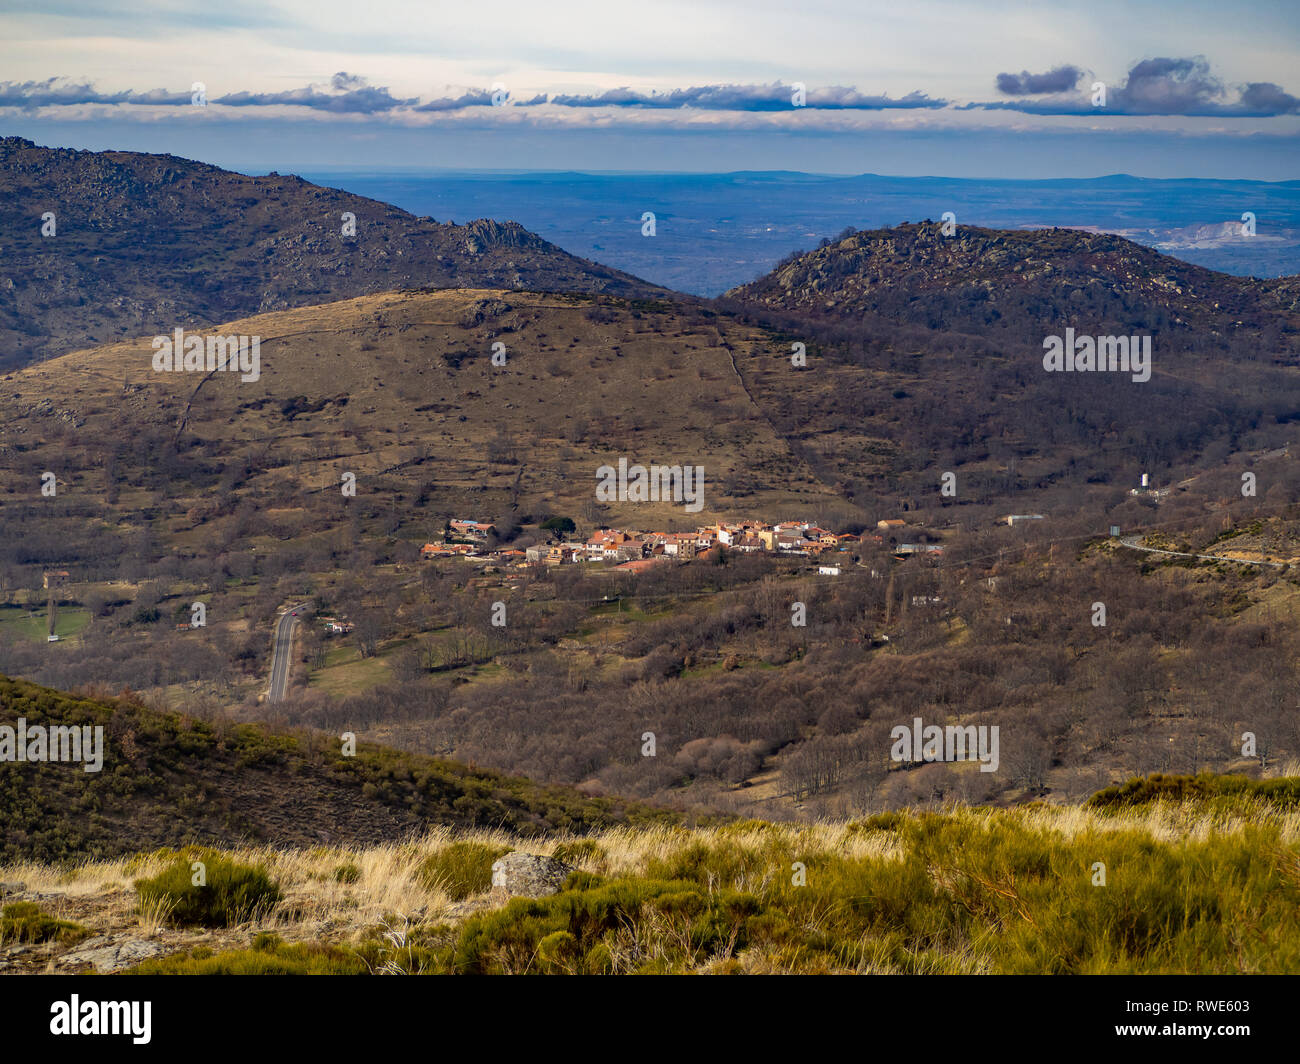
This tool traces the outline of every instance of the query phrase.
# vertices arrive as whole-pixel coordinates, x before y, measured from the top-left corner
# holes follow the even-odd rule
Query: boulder
[[[521,851],[511,851],[493,864],[493,878],[492,895],[499,899],[518,896],[538,898],[558,893],[571,870],[571,866],[551,857],[531,854]]]

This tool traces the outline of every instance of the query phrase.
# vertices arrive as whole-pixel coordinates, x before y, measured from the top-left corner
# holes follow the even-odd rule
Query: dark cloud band
[[[1132,65],[1122,84],[1109,87],[1104,110],[1108,113],[1139,116],[1224,117],[1271,117],[1300,113],[1300,99],[1271,82],[1251,82],[1231,92],[1212,72],[1205,56],[1187,57],[1160,57],[1144,59]],[[996,80],[999,91],[1013,97],[1035,96],[1039,98],[966,104],[961,109],[1008,110],[1040,115],[1096,114],[1097,110],[1088,97],[1089,84],[1082,85],[1083,92],[1077,91],[1086,73],[1073,65],[1059,67],[1044,74],[1000,73]]]
[[[865,94],[844,85],[808,89],[779,82],[763,85],[720,84],[648,93],[624,87],[588,94],[540,94],[514,101],[501,88],[468,90],[459,95],[427,99],[395,97],[386,87],[373,86],[364,78],[344,72],[335,73],[329,83],[278,92],[235,92],[212,98],[210,102],[232,108],[298,107],[338,115],[453,112],[502,104],[517,107],[549,106],[576,109],[606,108],[754,113],[789,111],[797,107],[820,111],[953,110],[1005,110],[1046,116],[1097,114],[1090,98],[1091,75],[1083,68],[1069,63],[1042,73],[998,73],[995,81],[999,92],[1013,99],[956,105],[916,90],[900,97]],[[1300,99],[1271,82],[1251,82],[1231,92],[1211,71],[1204,56],[1185,58],[1149,58],[1133,64],[1122,84],[1109,87],[1104,111],[1110,114],[1237,117],[1270,117],[1300,113]],[[91,84],[52,77],[44,81],[0,82],[0,107],[25,109],[92,104],[172,106],[191,105],[191,93],[162,90],[99,93]]]

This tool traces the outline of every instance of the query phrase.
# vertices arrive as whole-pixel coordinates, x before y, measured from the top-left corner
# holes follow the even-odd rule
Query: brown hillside
[[[597,466],[618,461],[701,465],[705,472],[704,510],[688,514],[680,503],[610,506],[609,520],[698,523],[723,511],[800,512],[834,499],[767,421],[736,370],[759,360],[778,361],[768,338],[757,330],[733,327],[721,334],[710,315],[689,316],[667,304],[635,304],[542,294],[459,290],[392,293],[246,318],[213,331],[261,336],[260,379],[247,383],[230,373],[154,373],[149,337],[74,353],[10,375],[0,380],[0,498],[56,520],[37,490],[40,472],[55,470],[61,484],[57,507],[110,503],[113,520],[128,524],[167,514],[173,535],[219,528],[241,500],[335,517],[343,472],[357,474],[359,498],[390,497],[407,518],[421,486],[433,485],[446,509],[495,515],[520,495],[555,512],[579,514],[594,502]],[[506,366],[492,365],[492,344],[505,344]]]

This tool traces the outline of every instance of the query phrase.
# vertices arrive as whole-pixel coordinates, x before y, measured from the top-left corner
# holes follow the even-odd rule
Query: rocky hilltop
[[[851,233],[808,253],[790,256],[762,279],[729,291],[724,298],[755,308],[839,320],[873,317],[901,325],[981,335],[1008,334],[1037,342],[1047,325],[1072,325],[1093,332],[1146,332],[1206,337],[1272,336],[1290,329],[1296,305],[1295,277],[1268,281],[1226,275],[1175,259],[1118,236],[1069,229],[997,230],[958,225],[952,236],[943,236],[941,223],[927,222]]]
[[[0,139],[0,226],[5,245],[0,267],[0,368],[22,365],[93,344],[182,327],[197,327],[249,314],[308,305],[395,289],[480,287],[602,293],[624,296],[663,295],[663,290],[624,273],[571,255],[515,223],[481,220],[459,225],[417,217],[392,206],[286,175],[252,177],[170,155],[50,149],[13,137]]]

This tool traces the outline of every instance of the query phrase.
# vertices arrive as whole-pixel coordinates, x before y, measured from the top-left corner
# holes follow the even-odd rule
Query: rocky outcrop
[[[763,278],[727,292],[725,300],[772,311],[810,314],[858,322],[868,315],[899,325],[986,335],[1043,336],[1044,326],[1084,322],[1096,333],[1143,331],[1199,337],[1283,328],[1286,324],[1277,314],[1291,306],[1293,278],[1268,281],[1227,275],[1176,259],[1116,235],[1068,229],[997,230],[959,224],[948,236],[936,221],[851,232],[811,252],[789,257]]]
[[[80,969],[89,966],[102,974],[118,971],[169,951],[166,946],[138,937],[118,935],[103,935],[86,940],[74,950],[64,954],[58,959],[61,966]]]
[[[501,900],[516,896],[539,898],[559,892],[572,867],[551,857],[531,854],[521,851],[514,851],[505,855],[493,864],[493,884],[491,892],[494,899]]]

